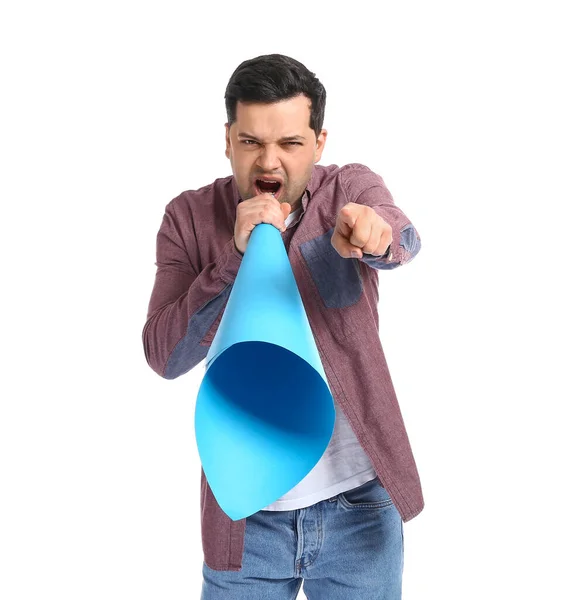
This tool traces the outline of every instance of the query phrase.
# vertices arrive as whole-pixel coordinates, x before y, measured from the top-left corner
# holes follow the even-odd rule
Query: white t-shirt
[[[299,215],[302,209],[302,206],[301,206],[289,214],[290,215],[286,218],[285,223],[286,227],[290,227],[289,226],[293,220],[294,219]]]
[[[303,508],[363,484],[375,478],[377,475],[368,457],[362,448],[343,412],[333,399],[336,412],[336,418],[332,437],[323,455],[310,472],[294,487],[280,498],[263,509],[276,511]]]
[[[363,484],[375,478],[377,475],[367,455],[364,451],[339,405],[333,399],[336,412],[336,418],[333,432],[330,442],[321,458],[309,473],[294,487],[280,498],[263,509],[272,511],[291,510],[306,507]],[[298,207],[285,221],[287,227],[301,213],[302,207]]]

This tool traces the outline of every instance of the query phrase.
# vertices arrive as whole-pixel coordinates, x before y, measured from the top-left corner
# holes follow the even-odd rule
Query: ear
[[[230,127],[227,122],[226,124],[225,122],[225,133],[226,145],[225,154],[227,158],[230,158]]]
[[[318,137],[315,151],[314,156],[314,161],[316,164],[320,160],[326,141],[328,130],[322,129]]]

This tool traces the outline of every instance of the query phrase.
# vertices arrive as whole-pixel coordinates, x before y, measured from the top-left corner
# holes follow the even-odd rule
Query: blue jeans
[[[296,598],[302,583],[307,600],[401,600],[404,555],[403,522],[388,493],[377,477],[367,483],[307,507],[288,511],[259,511],[247,518],[241,571],[216,571],[203,564],[203,580],[201,600],[292,600]]]

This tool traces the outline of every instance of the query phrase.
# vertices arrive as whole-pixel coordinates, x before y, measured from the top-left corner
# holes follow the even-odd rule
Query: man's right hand
[[[285,202],[281,204],[271,193],[264,193],[243,201],[237,205],[236,218],[236,222],[234,232],[234,242],[237,249],[241,254],[244,254],[252,231],[257,224],[262,223],[266,223],[274,225],[280,232],[284,232],[286,228],[285,224],[285,220],[289,215],[291,211],[291,205]]]

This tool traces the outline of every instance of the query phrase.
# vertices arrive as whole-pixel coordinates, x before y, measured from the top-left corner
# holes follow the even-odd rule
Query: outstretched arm
[[[389,270],[410,262],[418,253],[421,247],[421,238],[411,221],[395,203],[382,178],[363,165],[353,164],[343,174],[342,183],[348,202],[339,212],[335,229],[331,242],[340,254],[347,258],[358,258],[375,269]],[[353,257],[352,252],[357,252]]]

